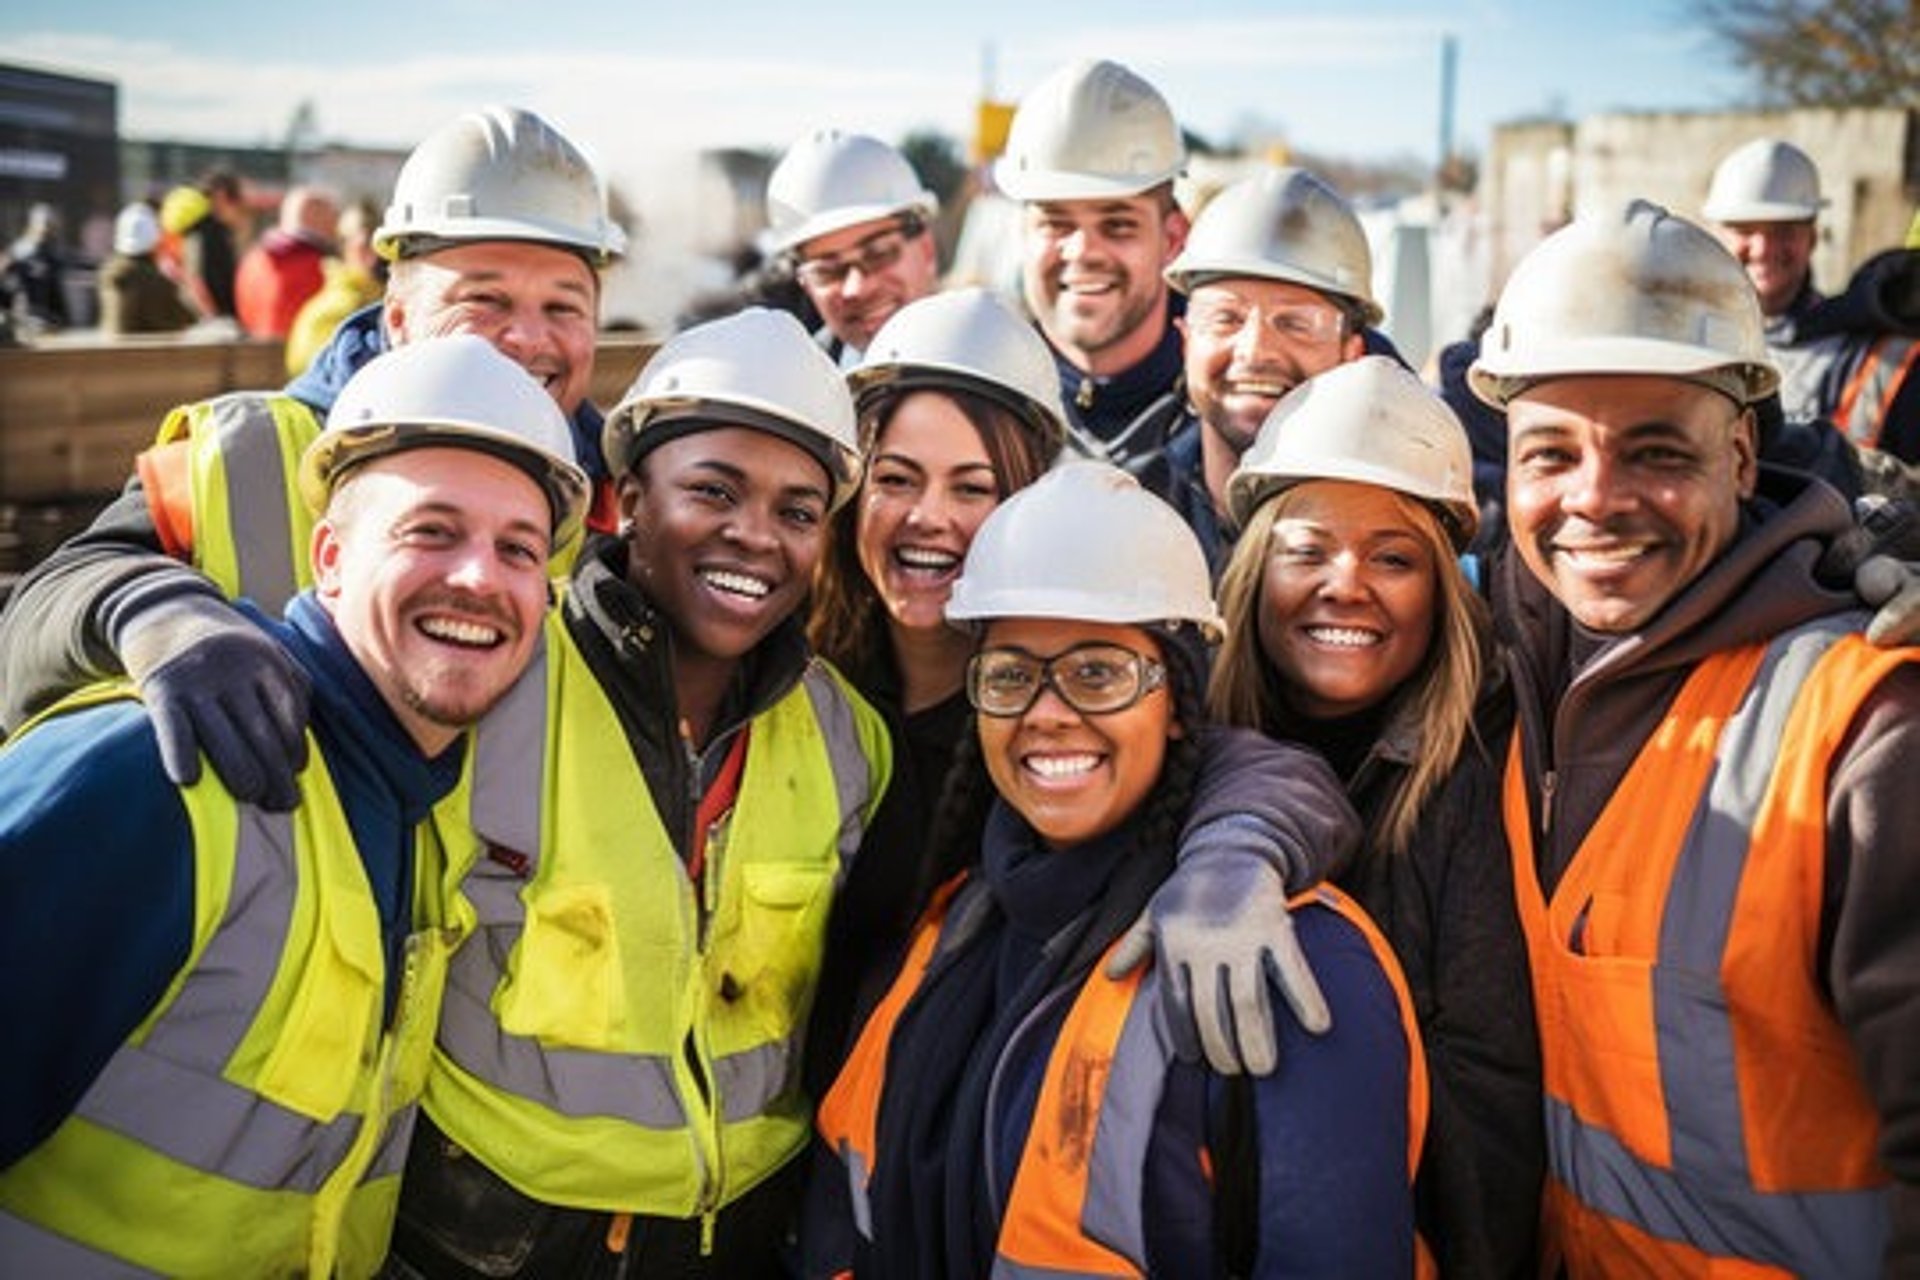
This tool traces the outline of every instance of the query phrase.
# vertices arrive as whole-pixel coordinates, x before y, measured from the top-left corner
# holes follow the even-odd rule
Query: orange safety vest
[[[1138,997],[1155,974],[1138,970],[1118,981],[1104,977],[1104,961],[1084,981],[1054,1042],[1000,1228],[993,1275],[999,1280],[1137,1277],[1146,1275],[1142,1181],[1160,1090],[1173,1061],[1170,1047]],[[875,1132],[892,1033],[936,955],[947,912],[962,877],[944,887],[920,925],[896,981],[865,1024],[854,1049],[819,1109],[819,1131],[848,1167],[856,1227],[865,1238],[872,1235],[868,1189],[876,1163]],[[1292,909],[1332,909],[1362,933],[1384,970],[1400,1007],[1409,1056],[1407,1180],[1410,1187],[1421,1156],[1428,1105],[1427,1073],[1411,998],[1390,946],[1357,904],[1329,885],[1295,897]],[[1432,1275],[1432,1257],[1420,1241],[1416,1274]]]
[[[1718,653],[1698,665],[1579,847],[1549,901],[1541,896],[1518,732],[1509,753],[1504,804],[1520,912],[1529,950],[1544,1062],[1550,1174],[1545,1211],[1547,1241],[1572,1277],[1877,1276],[1888,1231],[1887,1174],[1875,1155],[1880,1126],[1849,1041],[1827,1000],[1816,969],[1825,853],[1826,784],[1832,760],[1864,701],[1888,672],[1920,651],[1876,649],[1852,632],[1858,619],[1838,616],[1807,624],[1763,644]]]
[[[1893,404],[1905,381],[1920,358],[1920,338],[1888,335],[1875,342],[1847,382],[1833,412],[1833,421],[1855,443],[1866,448],[1878,448]]]

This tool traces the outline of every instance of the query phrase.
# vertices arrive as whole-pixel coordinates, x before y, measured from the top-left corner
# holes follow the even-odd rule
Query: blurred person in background
[[[51,204],[37,203],[31,206],[23,233],[9,247],[0,266],[0,310],[10,313],[18,330],[28,333],[56,331],[72,323],[65,295],[65,277],[68,263],[58,211]]]
[[[285,338],[300,307],[321,288],[324,280],[323,263],[335,252],[339,210],[334,197],[319,188],[297,185],[284,195],[278,211],[278,225],[268,231],[240,257],[235,276],[235,312],[246,334],[257,337]]]
[[[134,202],[123,208],[115,219],[112,254],[100,269],[98,283],[102,332],[111,336],[174,332],[190,327],[198,317],[185,300],[177,283],[161,269],[154,255],[162,234],[155,210],[146,202]]]
[[[234,284],[240,243],[252,228],[241,178],[228,169],[210,170],[197,184],[178,187],[169,192],[160,208],[162,230],[177,240],[182,281],[199,313],[206,318],[236,318]]]
[[[285,352],[288,376],[298,377],[309,366],[343,320],[381,297],[387,278],[387,264],[372,248],[372,238],[379,221],[379,210],[372,200],[361,198],[348,204],[338,221],[338,256],[326,259],[322,265],[324,280],[317,292],[300,306],[286,335]]]

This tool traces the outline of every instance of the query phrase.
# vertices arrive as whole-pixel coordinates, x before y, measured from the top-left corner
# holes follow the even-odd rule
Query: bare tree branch
[[[1920,0],[1692,0],[1693,11],[1703,25],[1730,48],[1734,61],[1754,76],[1763,104],[1781,106],[1862,106],[1920,108]]]

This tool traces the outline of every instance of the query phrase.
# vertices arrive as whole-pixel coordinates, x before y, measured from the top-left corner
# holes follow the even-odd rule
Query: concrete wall
[[[1487,210],[1494,223],[1494,282],[1496,289],[1521,254],[1568,214],[1641,195],[1697,220],[1717,161],[1743,142],[1762,136],[1780,136],[1804,148],[1819,164],[1828,207],[1823,211],[1814,263],[1816,283],[1837,290],[1863,259],[1900,243],[1920,195],[1920,112],[1888,108],[1705,113],[1618,113],[1592,116],[1574,125],[1560,123],[1505,126],[1496,129],[1483,182]]]

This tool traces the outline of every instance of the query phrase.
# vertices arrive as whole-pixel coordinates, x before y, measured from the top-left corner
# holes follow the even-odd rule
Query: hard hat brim
[[[302,455],[297,480],[300,493],[313,515],[323,514],[340,479],[354,468],[384,456],[421,448],[463,448],[494,455],[528,473],[548,497],[553,516],[553,547],[556,551],[572,542],[583,526],[591,485],[588,475],[574,463],[564,463],[530,447],[517,435],[464,419],[412,420],[405,423],[370,423],[322,433]]]
[[[925,198],[903,203],[847,206],[822,212],[793,227],[770,234],[769,247],[773,255],[793,254],[809,241],[865,224],[892,221],[914,212],[929,221],[938,211],[938,200],[929,193]]]
[[[1360,311],[1367,326],[1377,326],[1384,317],[1384,310],[1375,301],[1322,276],[1293,268],[1275,265],[1272,261],[1252,255],[1241,257],[1217,257],[1203,264],[1184,261],[1184,255],[1165,268],[1163,275],[1169,286],[1184,295],[1212,282],[1233,279],[1258,279],[1297,284],[1348,303]]]
[[[1613,337],[1532,346],[1514,360],[1479,358],[1469,367],[1467,378],[1470,389],[1485,404],[1501,410],[1527,387],[1554,378],[1588,375],[1651,375],[1689,379],[1718,370],[1737,369],[1744,370],[1750,404],[1779,388],[1779,372],[1772,364],[1730,359],[1726,352],[1656,339]]]
[[[1004,156],[992,167],[995,184],[1003,194],[1017,201],[1028,202],[1133,198],[1173,181],[1184,173],[1184,164],[1165,171],[1144,175],[1106,175],[1069,171],[1024,169],[1010,163]]]
[[[1757,202],[1717,205],[1703,208],[1702,213],[1707,219],[1722,224],[1772,222],[1792,223],[1814,221],[1828,202],[1824,198],[1813,206],[1797,203]]]

